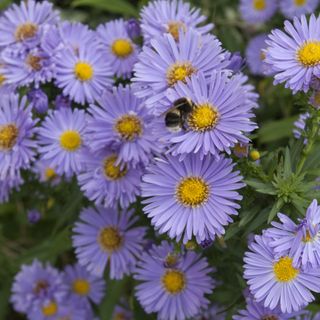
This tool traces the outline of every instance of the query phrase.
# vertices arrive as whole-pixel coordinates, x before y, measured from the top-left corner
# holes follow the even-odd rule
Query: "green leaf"
[[[282,207],[284,203],[282,199],[281,198],[276,201],[278,202],[275,202],[269,214],[268,219],[268,223],[270,223],[274,218],[279,211]]]
[[[245,179],[245,183],[253,188],[258,192],[263,194],[276,195],[276,191],[274,187],[270,184],[269,183],[267,184],[255,179]]]
[[[228,228],[225,235],[224,240],[226,241],[230,239],[235,235],[241,230],[239,227],[239,223],[237,222],[232,224],[228,227]]]
[[[0,2],[0,10],[3,10],[4,9],[12,3],[12,0],[3,0],[1,1]]]
[[[290,152],[288,147],[286,147],[285,151],[284,166],[284,170],[283,174],[284,178],[288,178],[292,173],[292,168],[291,161]]]
[[[131,16],[137,16],[138,14],[137,9],[129,2],[125,0],[75,0],[72,2],[72,6],[76,7],[81,6],[87,6],[95,8],[101,10],[113,13]]]
[[[266,143],[275,141],[280,139],[287,138],[292,136],[293,124],[297,118],[296,116],[294,117],[286,118],[282,120],[279,120],[266,123],[262,125],[258,133],[259,141],[261,143]]]

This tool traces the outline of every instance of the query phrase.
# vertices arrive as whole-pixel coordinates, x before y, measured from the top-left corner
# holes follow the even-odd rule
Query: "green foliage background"
[[[246,286],[242,276],[242,258],[247,246],[247,236],[253,232],[258,233],[273,219],[279,210],[288,214],[292,217],[300,217],[312,198],[319,198],[319,192],[314,190],[315,178],[320,176],[320,157],[318,137],[319,113],[308,106],[308,97],[303,95],[292,96],[291,92],[280,86],[274,87],[270,78],[250,78],[261,96],[257,119],[260,128],[252,135],[253,144],[262,154],[260,166],[247,159],[240,160],[238,166],[240,168],[248,186],[243,192],[244,198],[239,216],[227,230],[226,236],[204,252],[211,264],[217,267],[215,278],[221,283],[212,295],[211,300],[225,306],[230,319],[237,309],[244,306],[242,291]],[[25,174],[26,183],[20,192],[13,195],[9,203],[0,205],[0,320],[25,319],[13,311],[8,303],[12,279],[22,263],[29,263],[35,258],[50,262],[59,268],[75,261],[71,245],[71,229],[83,206],[89,205],[88,201],[83,197],[75,181],[65,182],[54,188],[37,182],[30,174]],[[245,25],[239,17],[237,9],[238,0],[192,0],[193,4],[202,8],[203,13],[216,25],[214,31],[227,50],[244,52],[248,40],[258,32],[267,32],[277,26],[282,26],[283,18],[280,14],[276,15],[271,22],[256,29]],[[148,0],[131,1],[125,0],[61,0],[53,2],[62,10],[63,19],[83,21],[93,27],[100,23],[119,17],[138,17],[139,10]],[[134,281],[130,278],[126,278],[121,281],[111,281],[107,279],[107,294],[97,312],[102,320],[110,320],[113,309],[121,296],[125,296],[133,309],[136,319],[155,319],[155,316],[146,315],[133,297]],[[303,146],[302,141],[293,141],[292,136],[293,122],[297,119],[297,115],[308,109],[313,112],[313,120],[308,124],[309,130],[307,134],[312,145]],[[39,209],[43,215],[41,221],[33,226],[28,223],[25,212],[33,207]],[[144,224],[149,225],[138,202],[136,209]],[[1,11],[13,1],[1,0],[0,5]],[[315,302],[310,308],[316,310],[320,308]]]

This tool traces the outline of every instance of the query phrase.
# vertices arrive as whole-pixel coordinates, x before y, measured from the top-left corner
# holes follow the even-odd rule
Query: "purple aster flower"
[[[112,82],[112,71],[107,59],[105,59],[105,54],[98,46],[94,44],[80,46],[76,52],[72,49],[68,47],[62,50],[55,60],[56,66],[56,83],[59,88],[63,89],[63,94],[69,97],[76,102],[82,104],[94,102],[96,98],[100,96],[104,90],[110,86]]]
[[[259,303],[253,299],[248,299],[246,309],[238,311],[238,315],[233,316],[233,320],[259,320],[263,319],[268,320],[268,319],[273,320],[271,319],[278,320],[286,320],[291,319],[295,315],[293,314],[286,314],[282,313],[280,309],[278,308],[271,310],[270,309],[265,307],[260,303]]]
[[[314,91],[312,95],[309,100],[309,102],[314,108],[319,109],[320,107],[320,91]]]
[[[84,133],[86,125],[86,115],[83,110],[75,109],[73,111],[70,109],[58,109],[60,110],[50,111],[39,129],[39,142],[40,146],[38,150],[41,155],[41,159],[47,161],[50,167],[55,169],[59,175],[65,174],[68,177],[80,172],[82,168],[82,153],[85,144],[84,137]]]
[[[293,257],[286,255],[280,257],[276,257],[270,245],[270,238],[263,236],[256,236],[255,241],[249,247],[250,250],[245,253],[244,277],[247,281],[249,288],[255,299],[265,307],[273,310],[279,307],[283,313],[289,313],[300,310],[315,298],[310,291],[320,292],[320,275],[318,270],[308,270],[307,272],[302,269],[293,266]]]
[[[112,92],[106,91],[99,101],[100,106],[91,105],[89,111],[92,116],[89,121],[87,130],[88,134],[88,144],[93,151],[100,151],[109,147],[117,147],[118,153],[118,163],[123,162],[129,163],[135,166],[139,163],[147,164],[151,160],[152,154],[161,151],[157,143],[157,138],[153,133],[154,116],[150,115],[150,110],[145,107],[144,100],[137,98],[133,93],[130,86],[122,87],[113,88]]]
[[[1,96],[0,107],[0,181],[8,178],[15,179],[18,170],[29,168],[35,156],[35,150],[38,144],[32,139],[36,131],[35,126],[35,121],[32,120],[31,105],[27,106],[27,98],[24,96],[19,102],[19,96],[14,94]]]
[[[19,186],[24,182],[21,177],[20,172],[17,172],[14,177],[8,177],[3,180],[0,180],[0,203],[3,203],[8,201],[10,195],[13,190],[19,190]]]
[[[181,33],[178,41],[176,42],[171,34],[155,39],[151,40],[151,47],[145,46],[142,52],[139,56],[139,62],[134,66],[135,76],[132,80],[135,84],[136,93],[139,97],[152,96],[152,101],[157,102],[164,94],[167,89],[174,86],[179,83],[183,83],[194,74],[202,71],[205,77],[210,77],[213,70],[221,69],[229,63],[225,61],[225,55],[222,51],[220,42],[213,35],[200,36],[195,32],[191,30],[185,33]]]
[[[50,166],[48,161],[46,161],[39,159],[33,164],[32,171],[36,174],[37,178],[40,182],[47,182],[51,184],[51,185],[55,185],[59,184],[61,180],[61,176],[58,175],[55,168]]]
[[[235,53],[230,53],[230,55],[228,59],[229,60],[229,64],[225,67],[228,69],[229,69],[235,73],[241,72],[244,68],[246,64],[246,59],[242,58],[240,52],[233,52]]]
[[[61,94],[60,94],[56,96],[55,101],[55,105],[56,109],[65,108],[71,108],[72,104],[71,100],[67,97]]]
[[[249,144],[236,144],[233,150],[234,155],[239,158],[247,158],[249,153]]]
[[[179,30],[185,32],[191,28],[201,35],[207,34],[213,27],[213,24],[209,24],[203,25],[207,17],[201,15],[200,9],[192,8],[189,3],[185,3],[181,0],[165,1],[159,0],[157,1],[153,1],[143,8],[141,12],[141,27],[145,43],[150,43],[152,39],[157,38],[165,34],[171,34],[175,40],[179,40]]]
[[[266,48],[267,44],[266,45],[265,41],[267,38],[267,34],[261,34],[251,39],[246,49],[246,54],[247,64],[252,75],[264,75],[265,73],[266,66],[264,64],[265,54],[262,50]]]
[[[27,97],[35,111],[41,114],[43,114],[47,112],[49,105],[48,97],[44,91],[40,89],[33,89],[28,92]]]
[[[36,224],[41,218],[41,213],[36,209],[32,209],[27,212],[27,218],[30,224]]]
[[[241,84],[245,97],[245,104],[250,108],[255,108],[253,109],[259,108],[258,100],[259,98],[259,94],[255,92],[255,88],[252,84],[248,83],[249,78],[248,77],[248,76],[240,72],[233,76],[241,83]]]
[[[44,33],[48,25],[56,24],[59,20],[58,12],[53,10],[53,6],[50,2],[46,1],[37,2],[33,0],[26,1],[21,1],[20,5],[13,4],[9,9],[4,12],[0,19],[0,34],[1,32],[0,46],[5,47],[14,44],[21,44],[29,48],[33,48],[40,43],[41,37]]]
[[[8,84],[14,84],[18,86],[23,86],[28,85],[33,82],[36,88],[42,83],[50,82],[54,76],[55,69],[54,68],[53,62],[50,56],[42,50],[38,48],[36,48],[29,50],[25,50],[16,52],[11,50],[10,46],[3,51],[1,55],[4,65],[2,69],[2,73]]]
[[[136,297],[147,313],[157,312],[157,319],[162,320],[168,319],[173,320],[181,320],[194,317],[200,312],[201,308],[206,308],[209,302],[204,295],[212,293],[214,282],[209,274],[214,270],[208,264],[207,259],[192,251],[188,251],[184,253],[173,267],[169,268],[165,267],[163,262],[173,251],[173,246],[164,240],[160,246],[153,246],[149,252],[144,252],[135,271],[134,278],[142,283],[136,286]]]
[[[295,93],[300,90],[308,91],[312,77],[320,77],[320,34],[318,30],[320,29],[320,17],[316,18],[313,14],[308,22],[304,15],[299,19],[295,17],[292,23],[286,20],[284,24],[286,33],[277,29],[273,30],[266,41],[267,45],[265,61],[275,75],[274,80],[274,84],[285,83],[285,87],[290,89]]]
[[[91,274],[82,266],[78,264],[73,265],[75,266],[67,266],[64,271],[64,282],[68,287],[69,294],[71,299],[77,302],[79,306],[84,305],[90,301],[96,304],[100,303],[105,293],[105,281],[101,278],[95,276]]]
[[[66,288],[62,280],[61,274],[49,264],[43,264],[35,259],[31,265],[22,265],[20,271],[15,277],[12,287],[12,295],[10,300],[13,305],[14,309],[18,312],[26,313],[30,311],[34,308],[38,308],[43,303],[51,299],[60,302],[65,298]]]
[[[143,249],[142,245],[146,230],[144,227],[133,227],[138,219],[133,210],[129,210],[121,212],[111,209],[98,208],[98,210],[91,208],[83,210],[80,215],[80,221],[76,222],[74,227],[73,244],[79,263],[84,266],[92,273],[100,277],[108,265],[111,280],[112,279],[121,279],[125,274],[129,274],[136,263],[137,259],[141,254]]]
[[[301,15],[313,13],[319,4],[319,0],[280,0],[280,10],[283,14],[286,17],[290,19],[294,18],[296,16],[301,16]]]
[[[113,320],[134,320],[134,316],[131,310],[126,306],[125,307],[121,305],[116,305],[113,312],[112,319]]]
[[[185,126],[187,127],[177,132],[168,131],[165,124],[163,115],[158,122],[157,129],[162,140],[167,142],[170,146],[170,151],[174,155],[180,155],[184,156],[191,153],[199,153],[201,158],[206,155],[211,154],[218,157],[220,153],[224,151],[230,154],[231,152],[230,148],[234,147],[237,143],[248,143],[250,140],[245,134],[249,133],[257,127],[250,119],[254,116],[252,112],[253,105],[248,103],[239,76],[231,77],[226,72],[220,71],[212,73],[211,77],[208,81],[202,73],[193,76],[184,83],[177,83],[175,87],[167,91],[167,103],[161,103],[167,108],[158,112],[162,114],[166,112],[172,105],[177,100],[183,97],[187,97],[192,100],[195,105],[187,117]]]
[[[137,38],[141,36],[141,28],[138,20],[132,18],[127,21],[126,22],[126,29],[128,34],[131,39],[133,39]]]
[[[84,165],[84,170],[78,177],[78,182],[82,190],[87,197],[97,205],[102,205],[106,207],[110,207],[117,208],[119,203],[122,208],[126,207],[131,203],[133,203],[140,194],[141,177],[143,172],[140,166],[135,168],[130,167],[124,163],[117,165],[118,159],[118,153],[111,151],[105,151],[98,153],[92,153],[88,150],[82,154],[82,162]]]
[[[198,243],[208,238],[214,239],[216,235],[221,237],[225,232],[224,226],[233,221],[230,216],[237,215],[237,211],[240,207],[237,201],[242,199],[237,190],[243,187],[242,178],[239,174],[239,171],[232,172],[234,165],[230,159],[226,159],[222,157],[218,159],[208,156],[201,161],[199,155],[192,154],[187,156],[181,163],[177,157],[168,156],[167,159],[160,159],[149,167],[147,174],[143,175],[142,196],[147,198],[142,202],[145,204],[144,211],[151,219],[152,224],[161,234],[167,232],[170,237],[179,240],[183,238],[184,243],[191,239],[193,235],[196,236]]]
[[[310,117],[310,115],[307,111],[306,113],[300,114],[298,120],[297,119],[294,123],[294,128],[293,132],[294,136],[296,139],[300,139],[302,135],[306,134],[305,133],[306,126],[306,122]],[[307,139],[305,139],[305,144],[307,141]]]
[[[281,213],[278,213],[278,217],[281,223],[276,222],[272,222],[273,228],[267,229],[267,234],[271,239],[269,244],[277,255],[290,255],[293,259],[293,265],[298,268],[302,266],[302,268],[309,267],[316,268],[320,267],[320,206],[318,206],[317,200],[314,200],[307,209],[306,216],[299,224],[294,223],[289,217]]]
[[[127,30],[126,26],[126,22],[122,19],[117,19],[109,22],[103,25],[100,25],[97,29],[97,34],[106,59],[110,62],[113,74],[119,77],[130,78],[132,74],[134,64],[137,62],[138,58],[139,49],[137,45],[133,42]]]
[[[244,20],[248,23],[252,24],[256,24],[265,22],[271,18],[275,13],[278,7],[277,0],[241,0],[240,3],[239,9],[243,19]]]

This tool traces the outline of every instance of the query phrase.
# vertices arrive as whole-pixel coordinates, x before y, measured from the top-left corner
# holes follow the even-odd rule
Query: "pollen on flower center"
[[[63,132],[60,137],[60,144],[62,148],[70,152],[74,152],[74,151],[78,150],[82,143],[81,137],[78,131],[72,130],[67,130]]]
[[[92,67],[89,63],[80,61],[80,62],[77,63],[74,68],[74,73],[77,79],[81,81],[88,81],[92,79],[94,72]]]
[[[4,83],[6,79],[4,75],[0,74],[0,85],[1,87]]]
[[[196,72],[196,70],[192,65],[190,62],[179,63],[177,62],[172,65],[168,68],[167,75],[167,82],[169,86],[173,86],[174,85],[179,81],[186,82],[186,79]]]
[[[308,230],[306,231],[306,235],[303,239],[303,243],[304,241],[305,243],[313,241],[313,238]]]
[[[186,32],[187,28],[185,24],[183,22],[179,21],[171,21],[173,22],[169,22],[168,25],[167,29],[168,33],[170,33],[177,42],[179,39],[179,31],[182,30],[184,32]]]
[[[40,71],[42,68],[41,61],[41,57],[32,55],[33,54],[29,54],[27,57],[26,63],[32,68],[32,70],[36,71]]]
[[[260,60],[263,61],[266,59],[266,55],[264,51],[261,50],[260,55]]]
[[[209,187],[207,183],[203,179],[199,177],[189,177],[182,179],[179,183],[176,188],[176,196],[179,202],[186,206],[195,207],[201,205],[206,202],[209,196]]]
[[[77,279],[73,282],[73,286],[72,287],[74,292],[77,294],[84,296],[88,295],[88,294],[90,291],[90,284],[87,280],[83,279]]]
[[[253,0],[253,6],[255,10],[261,11],[265,9],[266,7],[266,0]]]
[[[320,62],[320,41],[311,41],[304,43],[297,52],[297,58],[300,63],[305,67],[310,67],[318,65]]]
[[[215,107],[208,103],[204,103],[204,104],[197,105],[192,111],[188,118],[188,124],[192,130],[197,131],[203,132],[204,131],[211,130],[217,123],[219,119],[220,115],[216,107]]]
[[[53,169],[49,167],[45,169],[45,176],[47,180],[51,180],[55,178],[57,175],[54,169]]]
[[[38,30],[38,26],[37,25],[33,23],[27,22],[27,23],[19,25],[16,29],[15,34],[15,39],[18,41],[23,41],[26,39],[27,39],[31,38],[35,36]]]
[[[127,169],[125,165],[123,168],[119,165],[115,165],[116,159],[117,161],[117,156],[115,155],[111,155],[104,160],[104,172],[107,178],[111,179],[112,180],[117,180],[125,176],[127,172]]]
[[[295,5],[297,6],[301,6],[305,5],[306,1],[307,0],[294,0]]]
[[[48,304],[46,306],[42,307],[42,311],[43,315],[48,317],[51,316],[55,315],[57,313],[58,309],[58,307],[56,303],[52,301]]]
[[[5,151],[11,150],[14,146],[16,144],[19,133],[19,131],[16,125],[14,124],[7,124],[9,125],[0,126],[0,150],[7,150]]]
[[[166,271],[161,280],[164,287],[167,292],[171,294],[177,294],[181,292],[185,288],[186,282],[185,276],[184,273],[178,270],[174,269]]]
[[[280,260],[273,265],[273,270],[277,281],[282,282],[289,282],[295,279],[299,273],[299,270],[293,267],[292,260],[292,258],[291,258],[287,256],[280,258]]]
[[[118,39],[114,41],[112,45],[112,51],[114,54],[115,55],[120,58],[125,58],[129,56],[133,51],[133,47],[131,41],[127,39]]]
[[[123,139],[128,140],[132,140],[136,137],[140,135],[142,131],[142,127],[140,119],[137,116],[133,115],[124,115],[118,119],[115,125],[115,130],[120,134]]]
[[[121,246],[123,242],[123,237],[120,235],[119,230],[114,227],[106,227],[102,229],[101,230],[98,237],[98,241],[101,247],[104,251],[111,252],[118,250]]]

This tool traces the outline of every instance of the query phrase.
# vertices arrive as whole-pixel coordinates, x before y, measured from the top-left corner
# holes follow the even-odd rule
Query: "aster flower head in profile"
[[[261,76],[265,74],[265,71],[266,67],[264,64],[265,54],[262,50],[266,48],[267,45],[265,41],[267,38],[267,34],[261,34],[251,39],[247,46],[246,51],[246,58],[247,64],[252,75],[259,75]]]
[[[86,268],[78,264],[73,265],[75,266],[67,266],[64,270],[63,276],[64,282],[68,288],[68,292],[69,298],[79,305],[86,305],[91,306],[87,303],[90,301],[96,304],[100,303],[105,293],[105,282],[102,278],[95,276],[88,272]]]
[[[239,9],[243,20],[250,24],[256,24],[265,22],[269,20],[275,13],[278,7],[278,0],[241,0],[240,2]]]
[[[198,154],[190,154],[182,162],[176,157],[160,158],[148,168],[147,173],[143,176],[142,191],[142,196],[147,198],[142,202],[146,205],[143,210],[151,219],[151,223],[161,234],[167,232],[170,238],[183,239],[184,244],[194,236],[199,243],[206,239],[212,239],[225,233],[224,227],[233,221],[230,215],[237,215],[237,211],[240,207],[237,201],[242,199],[237,190],[244,186],[239,171],[233,171],[234,166],[231,160],[222,157],[218,159],[208,156],[201,160]]]
[[[183,83],[194,74],[202,71],[205,77],[210,77],[213,70],[222,69],[229,63],[225,61],[225,55],[222,50],[220,42],[212,35],[199,36],[196,32],[191,29],[185,32],[180,32],[179,40],[176,42],[171,34],[167,34],[161,37],[151,40],[151,47],[145,46],[139,56],[139,60],[134,67],[135,75],[133,79],[136,95],[140,97],[151,97],[150,102],[157,102],[159,98],[163,97],[167,89],[173,87],[178,83]]]
[[[57,11],[53,10],[53,5],[47,1],[41,1],[29,0],[27,1],[21,1],[19,5],[14,4],[4,12],[0,19],[0,31],[1,35],[0,43],[0,47],[3,46],[3,47],[15,44],[22,45],[28,48],[33,48],[40,43],[43,34],[48,26],[55,24],[59,21],[59,15]]]
[[[143,170],[142,166],[131,167],[125,163],[118,164],[118,152],[113,150],[92,153],[89,149],[84,152],[83,151],[81,160],[84,167],[82,173],[77,176],[79,185],[86,196],[97,205],[101,205],[105,207],[110,207],[117,208],[119,204],[123,208],[134,202],[141,192],[140,187]]]
[[[89,111],[92,116],[89,120],[87,131],[88,143],[92,151],[101,151],[106,148],[115,147],[118,149],[118,160],[116,165],[122,162],[135,166],[141,163],[146,164],[151,160],[152,154],[161,151],[157,143],[157,139],[153,133],[153,124],[155,119],[150,110],[145,107],[144,99],[140,99],[135,96],[130,86],[122,87],[121,85],[118,87],[114,87],[112,92],[107,90],[98,102],[100,106],[91,105]]]
[[[44,160],[38,159],[33,165],[32,170],[36,177],[40,182],[48,183],[52,186],[59,184],[61,181],[61,177],[56,171],[55,167],[50,166],[49,162]]]
[[[262,304],[263,306],[272,310],[278,308],[284,313],[289,313],[300,310],[314,300],[313,292],[320,292],[320,274],[318,270],[312,270],[304,271],[302,268],[293,266],[293,257],[288,254],[277,256],[270,245],[270,238],[264,235],[260,236],[255,236],[255,241],[249,245],[250,251],[245,252],[244,265],[244,277],[247,281],[250,290],[256,301]]]
[[[62,89],[64,95],[69,97],[78,104],[92,103],[101,95],[103,91],[111,86],[112,82],[112,72],[110,64],[105,58],[105,53],[94,43],[89,45],[85,44],[80,46],[76,52],[73,48],[67,47],[61,51],[54,59],[56,67],[56,85]]]
[[[280,0],[280,10],[284,15],[286,17],[290,19],[294,18],[296,16],[298,17],[304,14],[308,14],[313,13],[319,4],[319,0]]]
[[[173,155],[182,155],[182,159],[186,154],[197,153],[202,157],[209,154],[219,157],[221,152],[226,152],[230,154],[232,148],[238,143],[246,144],[250,141],[246,135],[255,129],[257,125],[250,119],[254,117],[252,110],[255,105],[247,101],[246,90],[244,90],[242,79],[237,75],[231,78],[227,72],[219,71],[214,71],[209,79],[206,79],[203,73],[193,76],[184,83],[177,83],[174,88],[168,90],[166,96],[167,103],[161,103],[167,108],[160,111],[162,115],[171,107],[174,102],[184,97],[191,99],[194,105],[185,122],[185,127],[179,131],[173,132],[166,127],[163,115],[156,128],[159,130],[161,138],[170,146],[169,149]]]
[[[179,32],[180,30],[185,32],[190,29],[193,29],[201,35],[208,33],[213,27],[212,23],[203,25],[206,19],[206,17],[202,15],[199,9],[191,7],[189,3],[178,0],[169,1],[163,0],[158,0],[151,2],[141,10],[141,28],[145,43],[149,43],[153,39],[168,33],[172,35],[175,40],[179,40]]]
[[[306,127],[306,123],[307,121],[310,117],[311,116],[309,112],[305,112],[307,113],[300,114],[298,120],[295,121],[294,124],[293,134],[296,139],[299,139],[306,134],[306,130],[305,132]],[[307,141],[307,139],[305,139],[305,144]]]
[[[320,35],[319,31],[320,25],[320,17],[317,18],[312,14],[308,22],[306,16],[294,17],[293,22],[285,21],[283,31],[277,29],[273,30],[266,41],[267,45],[265,62],[274,74],[274,84],[284,83],[286,88],[290,88],[295,93],[302,90],[306,93],[309,89],[312,81],[314,77],[320,77]]]
[[[6,178],[2,180],[0,178],[0,203],[4,203],[9,201],[10,194],[15,190],[19,190],[20,185],[22,185],[24,181],[23,180],[21,177],[21,176],[20,172],[17,172],[14,177],[6,177]]]
[[[132,74],[134,64],[138,61],[137,60],[138,54],[140,50],[138,46],[134,43],[128,33],[126,26],[126,22],[122,19],[118,19],[109,22],[103,25],[98,26],[97,31],[98,40],[100,43],[102,49],[106,56],[106,58],[110,63],[113,72],[117,77],[130,78]]]
[[[22,265],[20,270],[15,277],[12,287],[12,293],[10,301],[17,312],[28,313],[35,308],[38,309],[42,304],[52,300],[60,302],[66,297],[66,287],[63,283],[61,275],[58,271],[49,264],[43,264],[35,259],[31,265]]]
[[[49,167],[53,169],[59,175],[65,175],[69,177],[76,173],[80,172],[82,168],[82,151],[85,145],[84,133],[86,125],[86,115],[83,110],[75,109],[73,110],[64,108],[50,112],[39,129],[39,144],[40,146],[38,150],[41,156],[41,161],[46,161]]]
[[[25,95],[20,101],[19,95],[14,94],[1,96],[0,107],[0,180],[8,179],[15,179],[18,170],[30,168],[31,164],[35,157],[35,151],[37,147],[37,143],[34,138],[36,132],[35,121],[32,119],[31,106],[27,104],[27,99]]]
[[[206,258],[202,258],[199,254],[189,251],[181,255],[175,261],[171,261],[169,265],[165,263],[167,259],[173,252],[173,246],[164,240],[159,246],[154,246],[147,252],[143,253],[135,271],[134,278],[141,283],[136,286],[136,297],[144,309],[148,314],[156,312],[159,320],[172,319],[170,320],[193,318],[199,313],[202,308],[206,308],[209,302],[205,296],[211,293],[214,287],[214,282],[210,275],[213,270],[209,265]]]
[[[100,207],[96,210],[92,208],[84,209],[80,215],[80,221],[76,222],[73,231],[73,244],[79,262],[82,266],[86,267],[89,272],[97,276],[102,276],[106,268],[109,267],[109,274],[111,279],[120,279],[125,275],[131,273],[134,266],[143,249],[143,240],[146,230],[144,227],[133,227],[137,220],[137,216],[134,217],[134,210],[126,210],[119,213],[113,209],[105,209]]]
[[[273,228],[267,229],[266,234],[271,238],[270,245],[278,255],[290,254],[293,258],[293,265],[296,267],[302,267],[303,269],[312,268],[320,268],[320,206],[318,206],[317,200],[313,200],[306,212],[306,216],[297,224],[284,214],[280,213],[278,215],[280,222],[272,222]]]

